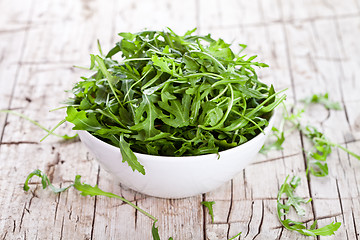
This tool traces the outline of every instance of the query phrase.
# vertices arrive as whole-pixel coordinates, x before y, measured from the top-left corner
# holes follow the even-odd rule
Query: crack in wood
[[[68,216],[69,220],[71,220],[72,214],[72,206],[71,204],[69,211],[69,218]]]
[[[356,239],[357,240],[358,240],[359,234],[357,230],[356,222],[355,219],[353,211],[351,214],[352,214],[352,218],[354,226],[355,233]]]
[[[60,200],[61,192],[59,193],[58,194],[55,201],[56,203],[54,217],[54,225],[56,224],[56,220],[57,216],[58,207]],[[61,183],[59,187],[60,187],[61,189],[62,185]]]
[[[338,179],[335,179],[336,181],[337,192],[340,205],[341,213],[343,220],[344,225],[346,225],[346,223],[343,209],[343,205],[340,192],[339,188]],[[349,239],[347,228],[345,228],[345,232],[346,232],[347,239]]]
[[[283,155],[275,158],[267,159],[265,160],[252,163],[252,165],[260,164],[264,163],[271,162],[279,160],[283,160],[283,159],[296,156],[301,154],[301,152],[297,153],[288,155]]]
[[[202,209],[203,219],[202,218],[203,222],[203,240],[207,240],[206,229],[206,209],[204,205],[201,205]],[[202,194],[202,200],[203,202],[206,201],[205,194]]]
[[[308,187],[310,199],[314,199],[312,195],[311,181],[311,177],[309,177],[306,182]],[[305,167],[305,171],[308,167],[308,164],[305,151],[303,149],[303,159]],[[313,220],[317,219],[316,218],[316,214],[314,205],[314,201],[311,201],[310,204],[311,204],[311,208],[313,213]],[[300,136],[301,148],[304,149],[305,149],[304,141],[304,137],[302,133],[300,132],[299,131]],[[316,226],[317,227],[318,227],[317,223]]]
[[[229,239],[230,227],[230,222],[229,222],[232,209],[233,203],[233,190],[234,192],[233,185],[233,180],[231,180],[231,189],[230,200],[230,204],[228,213],[226,222],[228,223],[227,238],[228,239]]]
[[[14,233],[16,228],[16,220],[13,220],[13,228],[12,232]]]
[[[21,231],[23,219],[24,217],[26,207],[26,203],[24,203],[24,205],[21,217],[19,225],[19,233]]]
[[[277,240],[280,240],[282,236],[283,232],[285,228],[281,226],[281,229],[278,237]]]
[[[28,144],[39,144],[39,142],[31,141],[10,141],[6,142],[0,142],[0,145],[13,145]]]
[[[134,222],[135,224],[135,231],[137,228],[138,215],[138,211],[136,208],[135,210]],[[139,201],[135,200],[135,205],[138,206],[138,202]]]
[[[47,174],[50,181],[51,182],[53,181],[54,171],[55,173],[55,168],[60,162],[61,157],[60,156],[60,152],[57,152],[55,156],[55,158],[53,162],[47,164],[45,172],[49,173]]]
[[[252,239],[253,240],[255,240],[257,237],[258,236],[260,235],[262,226],[263,225],[264,215],[264,203],[265,202],[261,201],[262,205],[260,206],[262,206],[261,217],[260,223],[258,227],[258,231]]]
[[[94,208],[92,222],[91,232],[91,236],[90,238],[91,240],[93,239],[94,231],[95,222],[96,214],[97,197],[98,196],[95,196],[94,203]],[[100,184],[99,183],[100,170],[100,166],[98,166],[97,177],[96,185]]]
[[[64,218],[65,218],[63,215],[61,228],[60,235],[60,240],[64,239],[63,238],[64,223]]]
[[[247,230],[246,234],[244,238],[246,238],[248,235],[250,231],[250,224],[251,224],[254,212],[253,213],[254,209],[254,203],[256,202],[252,201],[251,208],[251,212],[250,219],[247,225]]]
[[[2,239],[3,240],[5,240],[8,233],[8,231],[6,231],[3,236]]]

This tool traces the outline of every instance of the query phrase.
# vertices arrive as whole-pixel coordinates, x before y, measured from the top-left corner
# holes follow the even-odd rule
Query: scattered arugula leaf
[[[310,150],[306,151],[307,161],[307,167],[306,172],[307,176],[310,173],[317,177],[323,177],[328,175],[328,166],[326,161],[328,156],[332,151],[332,147],[336,147],[341,149],[351,155],[360,160],[360,156],[346,148],[338,144],[332,142],[321,132],[314,127],[309,125],[303,126],[300,121],[302,114],[304,111],[303,109],[294,114],[287,114],[284,118],[289,122],[307,138],[311,141],[312,145]]]
[[[74,96],[66,102],[68,107],[66,120],[74,124],[74,129],[87,131],[100,139],[120,148],[123,158],[133,170],[145,174],[145,169],[137,160],[133,152],[165,156],[184,156],[217,153],[244,143],[262,132],[267,125],[273,111],[286,97],[279,92],[275,92],[273,86],[268,86],[258,79],[254,67],[269,67],[264,63],[254,62],[255,56],[247,57],[234,54],[229,45],[221,39],[215,40],[210,35],[202,36],[194,35],[195,29],[181,36],[169,29],[165,31],[144,31],[137,33],[120,33],[121,40],[106,54],[90,55],[90,69],[96,72],[90,77],[84,77],[72,89]]]
[[[333,222],[321,228],[316,229],[316,219],[309,230],[307,229],[304,223],[295,221],[285,217],[289,212],[291,207],[293,207],[298,215],[303,216],[305,215],[305,209],[300,205],[305,203],[309,203],[312,199],[306,200],[302,198],[295,195],[294,192],[300,183],[301,179],[297,176],[293,177],[289,183],[288,180],[289,176],[287,176],[278,193],[277,198],[277,211],[279,220],[283,226],[287,229],[292,231],[296,231],[303,235],[310,236],[326,236],[333,235],[338,229],[342,224],[339,222]],[[288,198],[283,204],[281,198],[284,193]]]
[[[153,240],[160,240],[160,235],[159,237],[158,228],[155,226],[156,220],[153,224],[152,228],[152,232]]]
[[[201,204],[207,208],[211,217],[212,221],[212,223],[214,223],[214,219],[213,206],[215,203],[215,201],[202,201]]]
[[[52,185],[48,177],[44,174],[38,169],[36,169],[28,175],[25,181],[23,188],[26,192],[27,191],[31,188],[28,185],[28,184],[30,180],[33,176],[37,176],[42,179],[41,180],[42,185],[43,189],[46,189],[48,186],[54,193],[58,193],[66,191],[68,189],[74,185],[72,184],[67,187],[63,188],[57,188]]]
[[[160,240],[158,229],[155,225],[158,219],[139,207],[128,200],[122,197],[112,193],[101,190],[97,185],[93,186],[85,183],[81,183],[81,175],[76,175],[74,183],[64,188],[57,188],[53,186],[48,177],[48,176],[38,169],[36,169],[28,175],[25,181],[23,188],[26,192],[30,189],[29,184],[30,179],[34,176],[41,178],[42,187],[45,189],[48,187],[55,193],[63,192],[67,190],[72,187],[79,191],[82,196],[104,196],[110,198],[117,198],[133,207],[154,221],[152,228],[152,234],[154,240]],[[173,238],[168,238],[170,240]]]
[[[330,110],[330,109],[337,110],[342,110],[342,108],[339,102],[335,102],[330,100],[329,98],[329,94],[327,93],[323,94],[313,94],[313,95],[302,100],[306,105],[308,105],[312,103],[317,103],[321,104],[326,108]]]
[[[283,144],[285,140],[284,131],[281,131],[275,127],[272,127],[272,133],[269,137],[273,136],[276,137],[276,140],[267,145],[265,145],[261,148],[260,153],[265,154],[270,150],[274,149],[275,150],[281,150],[283,149],[282,144]]]

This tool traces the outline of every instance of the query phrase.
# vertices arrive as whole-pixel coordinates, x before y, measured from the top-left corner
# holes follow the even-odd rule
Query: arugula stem
[[[120,105],[122,108],[123,106],[117,95],[113,85],[112,83],[113,77],[108,71],[103,60],[99,56],[95,56],[95,59],[98,63],[99,67],[101,71],[105,76],[114,95],[116,99]]]
[[[224,89],[215,97],[210,100],[211,101],[213,101],[219,98],[227,91],[228,87],[228,85],[224,88],[226,89]]]
[[[190,53],[199,53],[207,56],[214,60],[225,72],[226,70],[226,69],[223,64],[222,64],[213,56],[205,52],[201,51],[190,51]]]
[[[142,77],[133,84],[132,84],[128,90],[127,91],[124,97],[124,103],[126,99],[129,95],[131,90],[131,89],[145,78],[152,70],[153,69],[149,69]],[[129,100],[130,101],[131,101],[130,97]]]
[[[40,128],[48,133],[41,141],[47,137],[47,136],[52,135],[53,135],[60,138],[66,139],[66,140],[75,138],[77,135],[77,134],[73,136],[61,135],[52,132],[63,123],[66,121],[62,120],[63,122],[59,125],[58,123],[57,127],[51,130],[48,129],[36,121],[31,119],[28,117],[18,112],[11,110],[0,110],[0,113],[7,113],[18,116],[30,122],[36,126]]]
[[[200,125],[198,126],[201,128],[205,130],[213,130],[219,128],[226,120],[228,116],[231,111],[233,105],[234,99],[234,94],[233,89],[231,85],[232,84],[228,84],[229,90],[230,88],[230,93],[231,95],[229,99],[228,98],[229,103],[227,109],[227,110],[222,118],[216,125],[212,127],[208,127]]]
[[[131,59],[126,59],[119,62],[119,64],[120,64],[133,61],[148,61],[152,59],[150,58],[129,58]]]
[[[265,133],[261,127],[254,121],[251,119],[240,113],[235,110],[233,110],[231,111],[238,115],[242,117],[248,121],[252,123],[264,134],[265,134]]]
[[[66,119],[64,119],[60,121],[54,128],[49,131],[47,131],[48,133],[47,135],[43,137],[40,141],[41,142],[45,139],[51,134],[55,134],[53,132],[61,125],[66,122]]]
[[[120,196],[114,194],[114,197],[119,199],[133,207],[148,217],[156,222],[157,220],[158,222],[158,219],[147,212],[136,205],[134,204],[130,201]]]
[[[358,155],[348,149],[344,147],[339,144],[328,141],[321,138],[314,138],[314,142],[315,141],[323,143],[328,144],[341,149],[351,155],[359,160],[360,160],[360,155]]]
[[[212,73],[195,73],[197,74],[193,74],[183,75],[183,77],[187,77],[187,78],[191,77],[202,76],[206,76],[217,79],[223,79],[225,78],[220,75]]]

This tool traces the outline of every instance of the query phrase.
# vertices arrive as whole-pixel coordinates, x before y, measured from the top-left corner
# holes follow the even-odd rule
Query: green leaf
[[[160,235],[159,237],[158,229],[155,225],[156,222],[154,222],[152,228],[152,232],[153,240],[160,240]]]
[[[139,106],[135,111],[135,125],[131,126],[130,129],[133,130],[138,131],[141,135],[141,139],[145,140],[146,139],[157,135],[161,132],[159,130],[155,128],[155,123],[154,123],[157,118],[162,118],[162,114],[160,110],[157,108],[155,106],[147,95],[143,95],[142,100],[142,101]]]
[[[73,107],[69,106],[67,109],[67,116],[65,119],[69,122],[73,123],[75,125],[72,130],[83,130],[92,132],[96,132],[96,131],[101,129],[104,128],[97,120],[97,119],[94,113],[90,113],[88,114],[87,115],[85,111],[78,111]]]
[[[204,201],[200,203],[207,208],[211,217],[212,221],[212,223],[214,223],[214,219],[213,206],[215,203],[215,201]]]
[[[317,103],[322,104],[325,108],[329,109],[338,110],[342,110],[342,108],[339,102],[330,101],[328,93],[324,93],[326,94],[313,94],[313,95],[302,100],[305,104]]]
[[[121,132],[119,142],[119,146],[123,160],[121,161],[126,162],[127,162],[130,167],[131,167],[133,171],[137,170],[138,171],[144,175],[145,175],[145,170],[143,166],[138,162],[137,158],[131,149],[129,144],[125,141],[123,132],[122,134]]]
[[[161,120],[166,124],[175,128],[177,128],[184,127],[189,125],[189,120],[190,120],[189,116],[190,100],[189,96],[185,96],[181,104],[179,100],[171,100],[168,102],[158,102],[158,104],[161,108],[165,110],[171,114],[169,117],[163,117]]]
[[[311,199],[307,200],[297,196],[294,193],[295,189],[299,186],[300,182],[300,178],[295,175],[289,183],[288,180],[289,176],[287,176],[278,193],[277,198],[277,211],[279,220],[284,227],[292,231],[296,231],[302,235],[311,236],[326,236],[333,235],[338,229],[341,225],[340,221],[336,223],[333,222],[321,228],[316,229],[315,227],[316,223],[311,225],[310,229],[306,229],[305,223],[294,221],[286,217],[289,212],[291,207],[293,207],[298,215],[303,216],[305,215],[305,211],[301,204],[308,203],[312,200]],[[281,200],[283,194],[287,195],[287,200]],[[281,202],[284,201],[285,203]]]
[[[155,223],[159,220],[139,207],[128,200],[120,196],[110,192],[106,192],[100,189],[97,185],[93,186],[85,183],[81,183],[81,175],[76,175],[74,183],[64,188],[57,188],[52,185],[47,175],[40,170],[36,169],[28,175],[25,181],[24,186],[24,190],[27,191],[31,188],[28,186],[29,182],[33,176],[37,176],[41,178],[41,181],[43,189],[49,187],[54,193],[58,193],[63,192],[69,189],[70,187],[74,187],[78,191],[79,191],[82,196],[104,196],[110,198],[117,198],[136,209],[140,212],[154,221],[152,229],[152,234],[154,239],[160,239],[158,232],[158,228],[155,227]],[[168,238],[171,239],[173,238]]]
[[[154,65],[159,67],[161,71],[167,73],[171,75],[174,75],[174,71],[170,69],[169,64],[169,62],[173,62],[173,61],[168,59],[164,57],[160,57],[160,59],[157,55],[153,55],[151,59],[154,64]],[[165,60],[166,59],[168,60]]]
[[[63,188],[57,188],[52,185],[49,179],[46,174],[44,174],[41,170],[37,169],[36,169],[28,175],[25,181],[23,188],[26,192],[27,191],[31,188],[28,185],[29,182],[33,176],[37,176],[37,177],[41,178],[41,182],[43,189],[47,188],[48,186],[54,193],[58,193],[63,192],[70,188],[72,186],[73,186],[72,184],[67,187]]]
[[[274,141],[270,144],[266,144],[261,148],[260,153],[265,154],[270,150],[274,149],[275,150],[281,150],[283,149],[282,144],[283,144],[285,140],[284,131],[281,131],[275,127],[272,127],[272,135],[269,137],[274,136],[276,139],[276,141]]]

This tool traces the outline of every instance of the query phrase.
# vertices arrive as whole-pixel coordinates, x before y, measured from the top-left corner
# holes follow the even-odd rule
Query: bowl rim
[[[140,157],[155,160],[162,160],[166,159],[167,161],[170,159],[175,160],[179,160],[179,159],[183,160],[188,159],[186,160],[191,160],[195,158],[201,158],[212,157],[216,156],[218,158],[219,155],[223,153],[228,153],[232,151],[238,150],[242,148],[245,148],[250,145],[262,136],[262,134],[266,135],[269,130],[270,132],[270,127],[272,127],[275,120],[275,116],[277,112],[276,108],[272,111],[272,115],[268,121],[269,125],[264,128],[263,132],[261,132],[257,135],[248,141],[237,146],[221,151],[217,153],[213,153],[200,155],[186,156],[172,156],[154,155],[146,154],[135,152],[134,153],[137,157],[139,156]],[[96,137],[87,131],[83,130],[79,130],[77,131],[83,133],[99,142],[100,142],[108,147],[118,150],[120,148],[119,147],[114,146]]]

